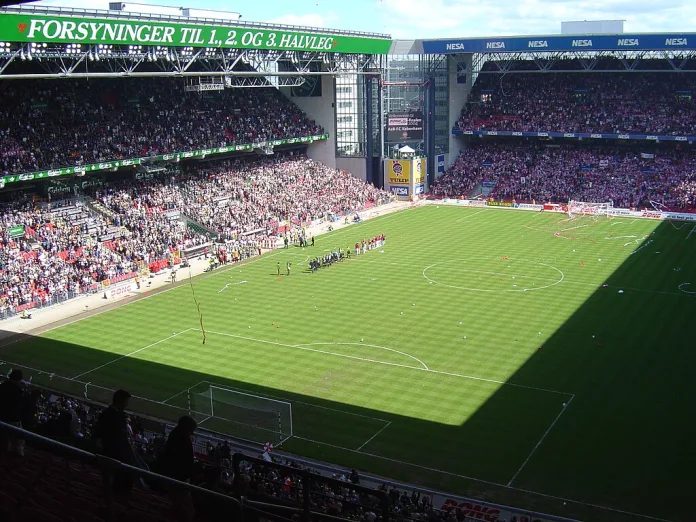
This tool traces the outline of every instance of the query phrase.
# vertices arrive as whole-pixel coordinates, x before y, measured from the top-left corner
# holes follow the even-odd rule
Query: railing
[[[80,292],[71,290],[49,296],[45,298],[39,296],[34,300],[24,304],[13,307],[7,306],[0,308],[0,320],[7,319],[22,314],[23,312],[32,313],[32,311],[48,307],[65,302],[80,296],[93,294],[99,291],[96,284],[92,284],[87,290]]]
[[[0,421],[0,432],[6,437],[19,438],[70,458],[93,465],[101,471],[124,472],[133,476],[179,491],[187,491],[218,502],[222,502],[233,512],[237,512],[241,515],[241,502],[235,498],[180,481],[123,463],[119,461],[76,448]],[[110,507],[107,502],[106,509]]]
[[[313,474],[308,471],[235,454],[233,459],[236,476],[235,485],[235,496],[223,494],[165,476],[100,455],[71,446],[0,421],[0,439],[14,438],[27,441],[31,447],[41,447],[51,453],[92,465],[103,473],[121,472],[144,480],[149,484],[163,486],[170,490],[194,495],[208,502],[216,502],[219,507],[224,506],[229,519],[242,521],[246,518],[256,520],[258,516],[279,522],[291,519],[306,522],[327,521],[346,521],[341,517],[313,510],[311,506],[323,497],[330,501],[330,495],[324,491],[325,487],[345,488],[347,483]],[[241,479],[244,474],[240,467],[241,462],[254,463],[256,473],[270,468],[280,471],[285,478],[279,485],[285,491],[281,498],[272,503],[250,500],[244,496],[245,481]],[[389,502],[386,492],[354,484],[349,484],[356,500],[345,500],[344,505],[354,506],[356,511],[366,508],[378,513],[381,522],[389,522]],[[112,515],[113,506],[104,491],[104,505],[107,516]],[[288,477],[294,478],[295,482],[285,482]],[[321,481],[320,488],[314,485]]]

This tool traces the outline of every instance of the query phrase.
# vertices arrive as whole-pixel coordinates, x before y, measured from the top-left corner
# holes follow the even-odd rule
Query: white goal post
[[[613,207],[613,202],[598,203],[596,202],[585,202],[573,200],[569,200],[568,207],[569,213],[577,215],[605,216],[609,216]]]
[[[288,440],[293,434],[292,406],[290,402],[260,396],[208,382],[202,382],[187,390],[188,412],[199,424],[206,423],[202,428],[259,443],[271,442],[277,446]]]

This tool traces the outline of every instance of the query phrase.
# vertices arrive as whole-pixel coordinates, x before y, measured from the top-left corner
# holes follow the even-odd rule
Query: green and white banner
[[[116,160],[80,166],[4,176],[0,178],[4,184],[37,179],[45,179],[67,175],[107,170],[138,165],[147,162],[172,161],[206,157],[212,155],[244,151],[252,151],[257,148],[276,146],[299,143],[311,143],[315,141],[328,139],[328,134],[310,136],[270,141],[252,144],[234,145],[216,148],[198,150],[138,158]]]
[[[211,25],[196,23],[72,17],[8,13],[0,13],[0,40],[10,42],[65,43],[130,45],[182,46],[239,49],[269,49],[326,52],[350,54],[388,54],[392,40],[375,38],[311,32],[253,28],[236,25]]]

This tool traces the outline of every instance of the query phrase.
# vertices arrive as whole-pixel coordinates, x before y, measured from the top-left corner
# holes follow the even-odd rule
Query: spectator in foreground
[[[105,410],[101,414],[94,429],[94,437],[97,452],[109,458],[128,464],[135,464],[135,458],[134,451],[129,438],[126,410],[131,394],[125,390],[121,389],[115,392],[112,399],[112,404]],[[107,512],[111,512],[110,508],[115,495],[126,496],[130,493],[133,485],[133,478],[130,473],[119,470],[104,468],[103,473],[105,492],[105,502],[107,506]]]
[[[7,380],[0,384],[0,421],[10,424],[17,427],[22,427],[23,407],[25,403],[24,393],[23,374],[20,369],[13,369],[10,373]],[[9,434],[0,434],[0,453],[7,451],[12,452],[21,457],[24,457],[24,440],[18,438]]]
[[[169,435],[164,450],[153,466],[153,471],[183,482],[190,482],[193,476],[194,466],[194,453],[192,441],[192,437],[197,427],[196,421],[189,416],[182,416],[179,420],[177,425]],[[189,492],[175,489],[170,489],[169,496],[176,514],[176,519],[182,522],[187,522],[194,519],[195,513],[191,496]]]

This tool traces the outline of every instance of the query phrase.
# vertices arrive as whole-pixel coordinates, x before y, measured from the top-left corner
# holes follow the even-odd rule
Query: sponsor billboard
[[[408,197],[409,195],[409,187],[407,186],[389,186],[390,192],[391,192],[400,197]]]
[[[386,160],[387,165],[388,185],[410,185],[411,179],[411,160]]]
[[[112,161],[73,167],[44,171],[0,177],[0,182],[9,183],[33,179],[40,179],[79,173],[92,172],[129,166],[139,165],[145,161],[149,162],[168,161],[201,157],[218,154],[243,151],[251,151],[257,148],[298,143],[311,143],[315,141],[328,139],[328,134],[318,135],[285,139],[249,144],[233,145],[210,149],[197,150],[163,155]]]
[[[414,141],[423,139],[423,115],[422,111],[416,110],[407,112],[391,113],[387,115],[386,129],[388,142]]]
[[[425,189],[425,188],[424,184],[416,184],[414,190],[414,194],[417,195],[424,193]]]
[[[419,159],[415,159],[414,162],[415,173],[414,178],[414,183],[418,184],[422,184],[425,182],[427,171],[427,162],[425,158],[421,158]]]
[[[639,50],[687,50],[696,49],[696,33],[639,34],[562,36],[537,36],[449,39],[437,40],[423,40],[424,54],[479,53],[506,52],[547,52],[593,50],[610,50],[614,51]]]
[[[63,43],[180,46],[238,49],[267,49],[359,54],[387,54],[391,46],[391,40],[378,38],[304,31],[300,32],[277,28],[264,28],[230,24],[219,25],[168,21],[135,20],[41,15],[30,13],[1,13],[0,18],[0,33],[4,42]]]
[[[456,135],[483,136],[497,136],[557,138],[578,139],[578,140],[589,139],[609,139],[651,141],[657,142],[664,141],[691,142],[696,141],[696,136],[679,136],[657,135],[633,134],[599,133],[586,133],[582,132],[572,133],[566,133],[547,131],[494,131],[466,130],[454,129],[451,134]]]
[[[445,172],[445,155],[443,154],[439,154],[437,155],[436,156],[436,176],[439,176]]]

